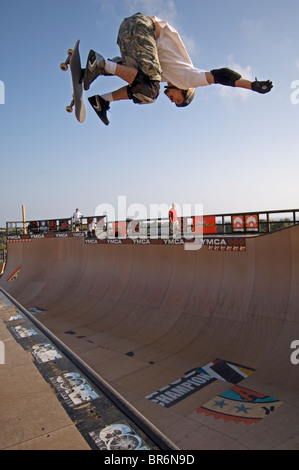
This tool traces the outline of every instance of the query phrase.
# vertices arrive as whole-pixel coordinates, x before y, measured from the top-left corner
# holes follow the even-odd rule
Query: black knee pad
[[[220,84],[227,86],[230,86],[235,87],[235,82],[242,77],[241,76],[240,74],[228,68],[222,68],[220,69],[215,69],[210,71],[214,78],[215,83]]]
[[[160,82],[155,80],[150,80],[150,78],[141,71],[138,71],[134,81],[131,85],[127,86],[129,99],[132,99],[134,103],[141,104],[147,104],[155,102],[160,92]]]

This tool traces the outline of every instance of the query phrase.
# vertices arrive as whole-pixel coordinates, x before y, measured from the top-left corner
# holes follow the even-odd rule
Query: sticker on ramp
[[[31,327],[27,328],[19,325],[20,326],[12,327],[11,330],[17,339],[21,339],[30,337],[38,334],[35,330],[35,329]]]
[[[75,372],[69,372],[64,374],[63,374],[49,379],[51,383],[64,402],[68,404],[71,407],[77,406],[95,399],[100,397],[91,387],[87,382],[84,377],[79,374]]]
[[[18,314],[13,316],[12,316],[6,321],[11,322],[12,322],[23,319],[22,315]]]
[[[31,352],[36,361],[40,364],[45,363],[62,358],[61,354],[57,351],[55,347],[49,343],[42,343],[38,344],[35,344],[32,348]]]
[[[6,279],[6,281],[10,282],[16,280],[19,274],[21,269],[21,265],[18,265]]]
[[[226,361],[222,359],[217,359],[212,362],[202,367],[193,369],[189,371],[181,378],[144,397],[166,408],[170,407],[217,380],[221,380],[229,383],[236,384],[243,380],[253,373],[254,369],[234,363]]]
[[[257,423],[275,411],[282,403],[281,401],[269,396],[235,385],[197,409],[197,413],[203,413],[207,416],[212,416],[216,419],[222,419],[226,422],[245,423],[249,425]]]
[[[219,380],[220,380],[235,384],[239,383],[241,380],[245,379],[253,373],[255,369],[221,359],[215,359],[215,360],[203,367],[202,370]]]
[[[38,307],[31,307],[27,309],[29,310],[28,311],[33,315],[35,315],[41,313],[46,313],[46,310]]]
[[[107,426],[100,430],[93,431],[89,433],[91,437],[94,441],[97,446],[100,450],[120,450],[118,451],[127,450],[149,450],[149,449],[139,435],[129,426],[124,422],[122,423],[114,423]]]

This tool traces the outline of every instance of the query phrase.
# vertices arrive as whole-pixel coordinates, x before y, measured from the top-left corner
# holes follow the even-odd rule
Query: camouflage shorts
[[[138,13],[128,18],[125,18],[121,24],[119,30],[117,41],[121,53],[123,65],[134,67],[141,71],[152,80],[156,80],[160,82],[162,72],[158,56],[155,37],[155,25],[149,17],[141,13]]]

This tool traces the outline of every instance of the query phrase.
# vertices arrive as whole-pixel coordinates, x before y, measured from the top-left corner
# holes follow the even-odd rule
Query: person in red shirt
[[[169,217],[170,231],[170,235],[172,236],[175,235],[173,234],[178,235],[179,229],[179,224],[177,215],[176,204],[174,203],[173,202],[172,207],[169,211]]]

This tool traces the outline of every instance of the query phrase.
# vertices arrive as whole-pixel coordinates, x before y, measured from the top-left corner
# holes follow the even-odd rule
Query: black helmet
[[[194,88],[190,88],[187,90],[181,90],[183,94],[184,98],[184,100],[181,105],[176,104],[177,107],[185,107],[189,105],[192,101],[195,95],[195,90]],[[167,94],[167,90],[171,89],[172,88],[178,88],[172,85],[170,86],[165,86],[165,90],[164,93]]]

